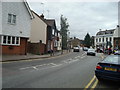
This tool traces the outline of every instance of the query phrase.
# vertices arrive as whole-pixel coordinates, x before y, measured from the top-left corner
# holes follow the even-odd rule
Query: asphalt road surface
[[[8,62],[3,63],[2,66],[2,83],[3,88],[117,88],[118,90],[119,86],[117,83],[105,81],[106,82],[99,82],[94,75],[94,71],[97,63],[98,62],[101,60],[102,60],[102,54],[98,53],[97,54],[96,56],[88,56],[87,57],[86,52],[80,51],[82,52],[72,52],[68,54],[60,56],[50,58],[46,59],[39,59],[22,61]]]

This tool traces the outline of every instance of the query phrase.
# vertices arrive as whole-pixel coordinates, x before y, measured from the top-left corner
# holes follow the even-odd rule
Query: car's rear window
[[[118,56],[107,56],[109,57],[105,58],[104,62],[111,63],[115,63],[120,64],[120,57]]]
[[[88,49],[88,51],[90,51],[94,52],[96,50],[92,49]]]

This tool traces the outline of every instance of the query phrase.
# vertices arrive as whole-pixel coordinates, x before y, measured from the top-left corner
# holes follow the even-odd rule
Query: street
[[[80,52],[72,52],[68,54],[50,58],[44,59],[38,60],[40,59],[32,60],[21,61],[9,62],[5,62],[2,64],[3,78],[2,77],[3,88],[117,88],[118,90],[119,86],[117,83],[105,81],[106,82],[99,82],[94,75],[94,71],[97,63],[98,62],[101,60],[102,60],[102,54],[98,52],[96,56],[88,56],[87,57],[86,52],[82,51]]]

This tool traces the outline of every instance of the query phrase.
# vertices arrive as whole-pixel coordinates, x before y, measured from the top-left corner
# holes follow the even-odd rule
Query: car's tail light
[[[96,69],[100,69],[98,70],[102,69],[102,66],[99,65],[99,63],[96,67]]]
[[[120,69],[118,69],[118,72],[120,72]]]

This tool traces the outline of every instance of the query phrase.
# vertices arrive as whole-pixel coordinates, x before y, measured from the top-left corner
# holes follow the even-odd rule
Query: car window
[[[104,61],[110,63],[119,63],[120,59],[119,61],[120,57],[118,56],[108,56],[107,59],[106,57]]]
[[[96,50],[92,49],[87,50],[89,51],[93,51],[94,52]]]

